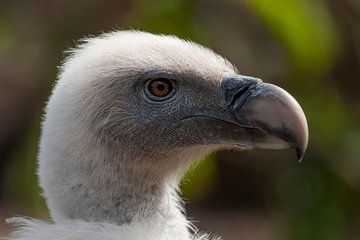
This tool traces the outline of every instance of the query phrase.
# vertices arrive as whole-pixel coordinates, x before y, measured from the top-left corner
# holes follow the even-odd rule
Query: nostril
[[[224,76],[221,82],[220,86],[223,91],[224,95],[223,93],[224,105],[227,107],[237,107],[242,106],[246,99],[251,93],[253,88],[254,88],[261,82],[262,82],[260,79],[252,77],[239,75],[231,75],[227,76]]]
[[[229,105],[233,105],[233,104],[235,101],[243,96],[244,96],[245,93],[249,90],[249,86],[246,86],[242,88],[237,92],[236,93],[233,97],[233,98]]]

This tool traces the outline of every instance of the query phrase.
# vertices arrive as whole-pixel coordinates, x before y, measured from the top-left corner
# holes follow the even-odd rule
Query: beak
[[[308,140],[308,125],[303,110],[295,99],[287,92],[281,88],[271,84],[263,83],[260,79],[238,75],[224,76],[221,85],[221,89],[223,93],[223,104],[226,110],[230,114],[232,122],[244,129],[248,129],[248,136],[256,130],[264,132],[264,134],[255,134],[249,136],[254,147],[265,149],[280,149],[291,148],[295,149],[298,159],[301,160],[307,148]]]

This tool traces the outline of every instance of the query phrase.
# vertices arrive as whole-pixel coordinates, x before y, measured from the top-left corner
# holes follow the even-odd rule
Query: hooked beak
[[[224,76],[221,83],[221,87],[223,94],[223,103],[231,117],[230,121],[247,130],[251,141],[254,147],[265,149],[280,149],[291,148],[295,149],[298,159],[301,160],[307,148],[308,140],[308,125],[303,110],[295,99],[287,92],[283,89],[272,84],[263,83],[260,79],[238,75]],[[265,134],[253,134],[255,130],[261,131]]]

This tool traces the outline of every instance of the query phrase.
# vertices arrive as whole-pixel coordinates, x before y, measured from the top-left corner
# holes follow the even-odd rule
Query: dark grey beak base
[[[253,139],[255,148],[276,149],[291,148],[295,149],[298,159],[301,160],[307,148],[308,140],[308,125],[303,111],[298,103],[291,95],[281,88],[271,84],[263,83],[260,79],[246,76],[236,75],[224,77],[221,84],[221,88],[223,92],[223,103],[230,114],[233,122],[246,129],[257,129],[267,133],[260,138]]]

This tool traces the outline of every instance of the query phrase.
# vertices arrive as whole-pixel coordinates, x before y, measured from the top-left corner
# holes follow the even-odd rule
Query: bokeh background
[[[115,29],[138,29],[158,33],[169,33],[198,42],[213,49],[225,56],[236,65],[243,74],[261,77],[265,81],[280,85],[294,95],[303,107],[309,121],[310,135],[309,149],[302,163],[298,163],[292,151],[281,151],[224,152],[209,156],[188,173],[183,183],[184,196],[189,202],[186,207],[188,213],[202,230],[215,232],[226,239],[267,240],[354,240],[360,238],[360,15],[360,0],[134,0],[117,1],[113,0],[74,1],[66,0],[51,1],[45,0],[23,1],[0,0],[0,235],[6,235],[10,230],[3,219],[15,215],[26,215],[47,218],[47,210],[37,185],[36,170],[36,160],[40,121],[43,108],[57,74],[57,66],[61,63],[64,49],[75,46],[75,40]]]

